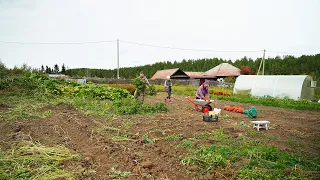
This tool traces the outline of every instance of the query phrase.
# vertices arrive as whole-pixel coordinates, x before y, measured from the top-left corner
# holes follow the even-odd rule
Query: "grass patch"
[[[284,142],[292,148],[301,147],[304,145],[300,142],[296,141],[295,141],[291,139],[289,139],[286,141]]]
[[[227,138],[228,138],[228,135],[224,133],[222,128],[216,130],[214,130],[211,138],[211,139],[218,142],[223,141]]]
[[[201,140],[205,140],[209,139],[209,134],[207,133],[195,133],[194,136],[195,139]]]
[[[6,152],[0,155],[0,179],[64,179],[75,179],[80,172],[74,171],[67,171],[63,170],[62,162],[69,160],[79,160],[80,156],[74,153],[68,149],[62,146],[51,147],[47,147],[40,144],[36,144],[28,141],[24,141],[19,144]]]
[[[113,179],[120,179],[128,177],[129,177],[133,174],[130,172],[125,171],[121,171],[117,170],[117,167],[115,166],[110,169],[109,177]]]
[[[265,137],[268,139],[273,140],[278,139],[278,137],[274,135],[270,134],[266,134]]]
[[[252,129],[251,129],[246,132],[246,133],[248,137],[252,137],[253,138],[258,136],[258,134],[256,130]]]
[[[301,100],[283,99],[266,97],[262,97],[244,96],[216,96],[215,99],[220,100],[226,100],[235,102],[246,103],[256,105],[262,105],[276,107],[280,107],[292,109],[307,110],[320,110],[320,108],[319,103],[313,102],[311,102],[307,100]]]
[[[178,147],[187,148],[191,148],[195,145],[194,144],[192,141],[188,140],[186,140],[186,139],[182,141],[178,146]]]
[[[166,139],[168,141],[177,141],[183,139],[183,134],[172,134],[174,135],[167,136]]]
[[[306,156],[302,156],[282,151],[275,147],[270,146],[259,140],[250,140],[244,137],[240,137],[236,139],[229,138],[221,129],[213,132],[213,138],[219,141],[219,144],[208,145],[204,145],[197,149],[191,150],[190,154],[181,161],[184,165],[199,165],[205,173],[206,173],[213,169],[231,167],[237,169],[236,175],[232,178],[249,179],[303,179],[315,177],[319,176],[320,164],[320,160],[318,157],[312,158]],[[243,159],[249,160],[243,164],[238,168],[236,168],[238,162]]]

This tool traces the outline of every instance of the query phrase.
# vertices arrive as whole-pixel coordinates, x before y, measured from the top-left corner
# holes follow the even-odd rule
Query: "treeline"
[[[120,68],[120,78],[133,78],[138,75],[140,71],[143,71],[148,78],[149,78],[158,70],[174,68],[179,68],[185,71],[204,72],[222,63],[228,63],[233,65],[239,68],[242,66],[248,66],[254,71],[258,71],[259,66],[262,58],[258,58],[254,60],[250,58],[244,57],[244,58],[234,61],[215,58],[209,58],[193,60],[183,60],[180,62],[175,61],[173,62],[168,61],[166,62],[159,62],[151,65],[147,65],[134,67],[124,68]],[[265,75],[299,75],[303,74],[310,75],[317,79],[320,77],[320,53],[315,55],[304,55],[299,57],[289,56],[270,58],[266,59],[265,64]],[[110,70],[102,69],[93,69],[81,68],[79,69],[70,69],[66,70],[66,74],[72,76],[86,77],[115,78],[117,77],[117,69]]]
[[[50,74],[66,74],[66,68],[64,64],[61,66],[61,71],[58,64],[55,64],[52,68],[48,66],[44,67],[44,65],[42,65],[40,71],[43,72]]]

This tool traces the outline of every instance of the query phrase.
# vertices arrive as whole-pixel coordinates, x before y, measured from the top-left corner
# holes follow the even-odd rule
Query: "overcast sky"
[[[320,53],[320,0],[0,0],[0,41],[27,43],[41,43],[39,44],[30,44],[0,43],[0,60],[9,67],[16,65],[21,66],[24,62],[33,67],[39,67],[43,64],[51,66],[64,63],[71,68],[87,67],[94,68],[112,69],[117,67],[117,50],[116,42],[77,44],[58,44],[62,43],[76,43],[106,41],[120,39],[120,67],[125,67],[149,64],[160,61],[170,61],[188,59],[220,57],[234,60],[246,56],[254,58],[262,56],[262,50],[267,49],[266,56],[284,55],[286,53],[276,53],[270,51],[293,53],[298,56],[302,54],[315,54]],[[122,41],[169,47],[217,51],[193,51],[152,47],[130,44]],[[216,52],[218,51],[259,51],[257,52]],[[40,44],[42,43],[59,43],[57,44]]]

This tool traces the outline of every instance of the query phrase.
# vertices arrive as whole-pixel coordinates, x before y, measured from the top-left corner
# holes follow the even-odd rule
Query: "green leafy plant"
[[[186,139],[182,141],[181,144],[178,145],[178,147],[188,148],[192,148],[194,144],[192,141],[188,140],[186,140]]]
[[[132,81],[132,84],[135,86],[138,91],[145,91],[146,85],[138,76],[136,79],[135,77]]]
[[[144,142],[150,143],[154,143],[153,142],[148,136],[143,136]]]
[[[155,96],[157,93],[157,91],[154,85],[150,85],[147,89],[147,94],[151,96]]]

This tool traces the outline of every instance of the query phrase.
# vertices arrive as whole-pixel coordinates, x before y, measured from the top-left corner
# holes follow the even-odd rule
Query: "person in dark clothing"
[[[164,83],[165,92],[167,92],[167,96],[165,100],[165,101],[169,101],[167,102],[172,103],[171,98],[172,83],[170,77],[171,76],[167,76],[167,78]]]

